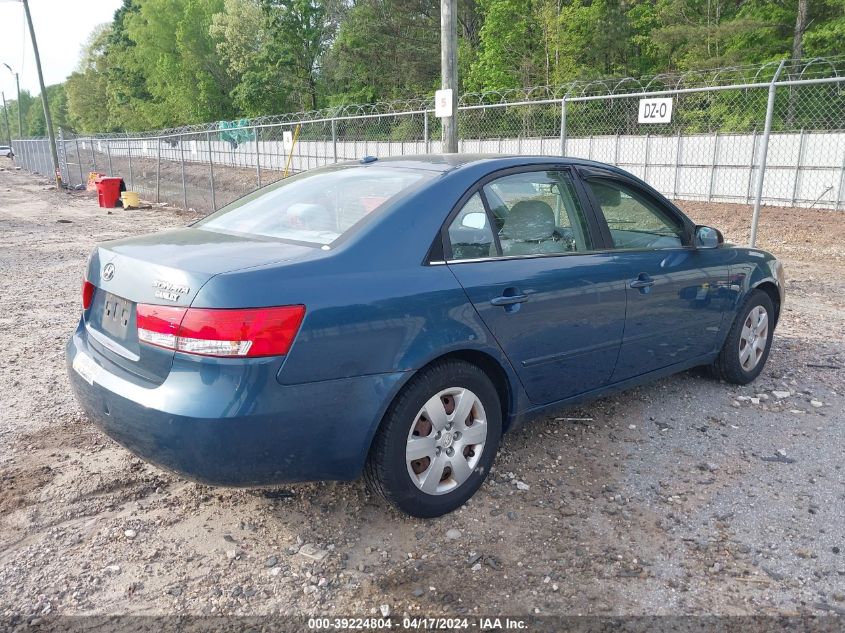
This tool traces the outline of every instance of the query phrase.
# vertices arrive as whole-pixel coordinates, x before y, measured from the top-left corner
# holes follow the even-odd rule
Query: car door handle
[[[490,300],[490,303],[495,306],[505,306],[522,303],[528,300],[528,295],[522,294],[515,294],[513,295],[505,295],[494,298]]]
[[[655,280],[645,273],[641,273],[638,278],[630,282],[630,287],[635,289],[639,289],[648,288],[654,285]]]

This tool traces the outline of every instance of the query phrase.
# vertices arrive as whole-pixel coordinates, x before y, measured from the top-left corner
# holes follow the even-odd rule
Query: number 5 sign
[[[638,123],[671,123],[673,98],[644,98],[639,101]]]

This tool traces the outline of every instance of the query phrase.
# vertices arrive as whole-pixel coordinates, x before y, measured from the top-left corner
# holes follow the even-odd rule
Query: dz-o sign
[[[673,99],[671,98],[646,98],[640,99],[639,104],[638,123],[671,123]]]

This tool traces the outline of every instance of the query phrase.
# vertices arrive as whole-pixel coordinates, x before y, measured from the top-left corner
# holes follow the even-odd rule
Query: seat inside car
[[[500,233],[500,240],[503,256],[525,255],[569,252],[568,242],[559,238],[556,234],[555,214],[551,206],[540,200],[522,200],[513,205],[506,218]]]

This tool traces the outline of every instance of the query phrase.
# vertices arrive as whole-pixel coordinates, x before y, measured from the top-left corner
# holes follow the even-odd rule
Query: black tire
[[[738,312],[725,341],[724,345],[717,358],[710,367],[712,373],[715,377],[732,384],[745,385],[755,380],[762,371],[768,358],[770,351],[775,322],[775,310],[771,299],[764,291],[754,290],[749,295]],[[768,325],[764,351],[754,367],[748,370],[743,367],[740,358],[740,340],[743,328],[751,313],[758,307],[762,307],[766,312],[768,320]]]
[[[478,366],[459,360],[446,360],[423,369],[406,384],[391,404],[382,421],[374,439],[364,471],[364,478],[369,488],[400,511],[416,517],[431,518],[446,514],[460,507],[477,491],[485,479],[495,458],[502,435],[502,422],[500,398],[492,382]],[[412,480],[406,460],[406,447],[412,428],[417,422],[417,416],[429,399],[443,391],[456,387],[470,390],[480,401],[486,417],[487,433],[480,457],[466,480],[453,490],[439,494],[429,494],[421,490]]]

